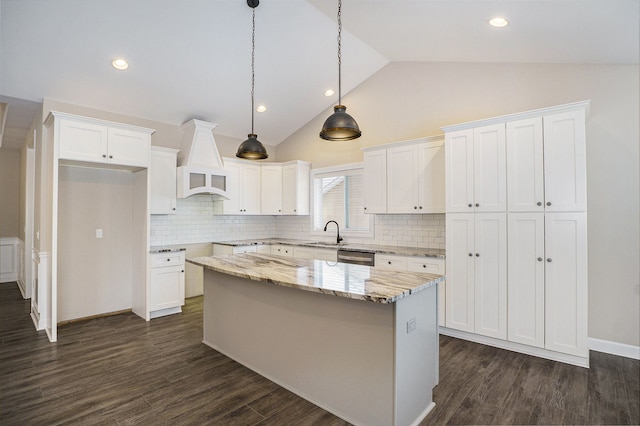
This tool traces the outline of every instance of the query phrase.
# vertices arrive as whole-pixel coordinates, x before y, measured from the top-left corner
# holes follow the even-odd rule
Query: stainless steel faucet
[[[343,242],[343,238],[340,237],[339,230],[339,224],[334,220],[329,220],[325,225],[324,230],[326,233],[328,224],[332,222],[336,224],[337,230],[337,244],[339,244],[342,240]]]

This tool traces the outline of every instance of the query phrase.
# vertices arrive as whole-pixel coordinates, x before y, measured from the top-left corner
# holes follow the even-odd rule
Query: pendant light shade
[[[323,139],[333,141],[347,141],[355,139],[361,136],[361,132],[356,121],[346,111],[346,107],[342,105],[338,105],[334,107],[334,113],[327,118],[320,133],[320,137]]]
[[[254,132],[254,109],[255,79],[255,9],[259,4],[259,0],[247,0],[247,5],[253,9],[252,20],[252,51],[251,70],[252,74],[251,97],[251,132],[248,136],[248,139],[241,143],[236,154],[236,157],[250,160],[259,160],[269,158],[265,147],[257,138],[257,136]]]
[[[338,11],[337,15],[338,25],[338,75],[339,79],[338,88],[338,92],[339,96],[338,103],[334,108],[334,113],[326,119],[320,133],[320,137],[325,140],[334,141],[348,141],[361,137],[361,132],[357,123],[353,117],[346,113],[346,106],[341,104],[341,33],[342,29],[341,12],[342,0],[338,0]]]
[[[252,160],[257,160],[269,158],[266,150],[262,143],[257,139],[257,135],[252,133],[253,134],[248,134],[248,139],[246,140],[240,145],[236,154],[237,157]]]

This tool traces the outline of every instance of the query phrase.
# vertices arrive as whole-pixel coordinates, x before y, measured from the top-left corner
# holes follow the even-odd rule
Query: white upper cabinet
[[[150,214],[175,214],[176,210],[176,193],[177,187],[176,183],[177,155],[178,150],[160,147],[152,147],[149,169],[150,193]]]
[[[223,201],[223,214],[238,214],[256,215],[260,214],[261,192],[261,172],[260,165],[231,160],[226,158],[224,168],[227,173],[227,190],[228,200]]]
[[[544,212],[544,184],[542,116],[509,122],[506,125],[507,169],[507,188],[508,210],[512,212]]]
[[[387,149],[376,149],[378,150],[364,151],[364,172],[363,176],[364,180],[364,207],[365,213],[387,213]]]
[[[293,161],[282,164],[282,215],[309,215],[310,172],[311,164],[303,161]]]
[[[583,109],[507,122],[507,141],[508,209],[514,212],[527,212],[582,211],[586,210],[586,163],[585,118]]]
[[[446,156],[445,171],[446,181],[446,212],[500,212],[506,210],[505,130],[504,123],[445,133]]]
[[[545,187],[545,209],[550,212],[559,211],[586,211],[586,147],[585,124],[585,113],[582,109],[543,116],[544,136],[544,165]]]
[[[366,148],[364,154],[365,209],[365,213],[388,213],[395,214],[418,213],[444,213],[444,144],[441,136],[429,138],[424,138],[385,145],[384,147]]]
[[[278,164],[272,165],[263,164],[261,167],[262,190],[261,188],[261,213],[268,215],[278,215],[282,214],[283,194],[283,173],[282,166]]]
[[[149,164],[151,140],[151,134],[154,130],[95,119],[70,115],[71,114],[54,113],[60,118],[59,135],[59,158],[65,160],[72,160],[85,162],[100,163],[146,168]]]

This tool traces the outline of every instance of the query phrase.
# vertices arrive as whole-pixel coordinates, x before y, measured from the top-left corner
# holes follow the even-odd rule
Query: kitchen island
[[[356,425],[417,425],[433,407],[432,390],[438,381],[437,284],[445,278],[439,275],[379,270],[366,266],[248,253],[236,255],[192,258],[189,262],[204,267],[204,343],[317,405]]]

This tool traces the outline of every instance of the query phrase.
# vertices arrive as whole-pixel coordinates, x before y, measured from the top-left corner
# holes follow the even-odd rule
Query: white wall
[[[14,149],[0,148],[0,237],[23,237],[23,233],[20,232],[20,221],[19,217],[20,209],[21,154],[20,150]]]
[[[635,65],[517,64],[448,63],[391,63],[342,99],[349,112],[359,123],[363,136],[357,141],[340,143],[323,141],[317,136],[322,124],[332,111],[328,109],[278,146],[279,161],[298,159],[313,162],[313,168],[362,161],[361,147],[438,134],[442,126],[583,100],[591,99],[591,113],[587,127],[589,285],[589,337],[640,346],[640,180],[639,142],[640,67]]]

